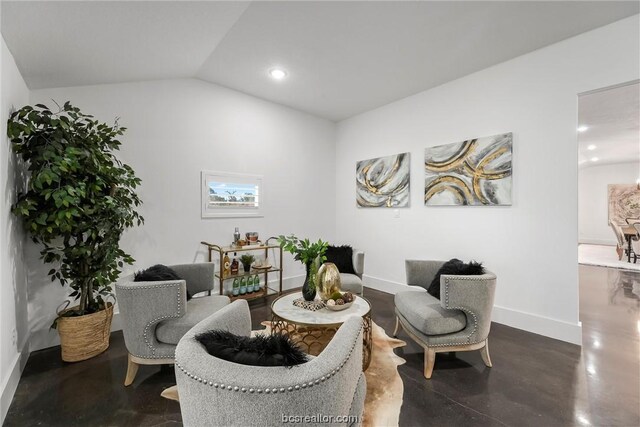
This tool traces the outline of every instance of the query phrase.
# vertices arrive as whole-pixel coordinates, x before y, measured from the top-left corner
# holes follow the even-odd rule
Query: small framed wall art
[[[358,207],[384,207],[391,208],[408,207],[410,199],[410,153],[403,153],[394,155],[359,161],[356,166],[356,201]]]

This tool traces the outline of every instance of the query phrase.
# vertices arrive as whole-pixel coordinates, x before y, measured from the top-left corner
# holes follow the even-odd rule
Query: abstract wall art
[[[620,225],[627,225],[626,218],[640,218],[640,190],[636,184],[608,184],[608,216],[609,224],[613,223]]]
[[[410,153],[402,153],[400,154],[366,160],[358,161],[356,167],[356,199],[358,207],[387,207],[396,208],[409,206],[410,176]]]
[[[498,135],[467,140],[462,142],[430,147],[425,150],[425,183],[424,202],[426,206],[443,205],[511,205],[512,201],[511,193],[512,189],[512,132]]]

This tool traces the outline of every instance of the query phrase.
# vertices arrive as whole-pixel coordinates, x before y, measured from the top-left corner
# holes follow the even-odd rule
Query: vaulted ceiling
[[[312,1],[290,2],[228,2],[150,1],[138,2],[68,1],[2,1],[1,28],[3,36],[29,86],[33,89],[176,78],[195,77],[336,121],[344,119],[615,21],[639,13],[639,3],[610,1],[502,2],[466,1],[436,2],[326,2]],[[284,81],[273,81],[267,71],[276,66],[284,68],[289,75]]]

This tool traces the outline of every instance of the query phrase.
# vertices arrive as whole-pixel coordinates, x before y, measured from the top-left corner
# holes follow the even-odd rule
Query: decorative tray
[[[325,307],[325,304],[321,301],[313,300],[315,301],[307,301],[303,299],[305,298],[299,298],[293,301],[293,305],[297,307],[312,311],[317,311]]]
[[[332,311],[341,311],[346,309],[350,307],[353,303],[357,297],[350,292],[339,292],[342,296],[344,303],[340,305],[336,304],[337,299],[335,299],[336,293],[334,293],[328,300],[324,301],[326,308]]]
[[[342,305],[326,305],[325,303],[326,308],[332,311],[341,311],[346,309],[352,306],[353,302],[349,302],[351,303],[346,303]]]
[[[253,269],[260,270],[267,270],[272,268],[273,267],[270,263],[269,265],[253,266],[252,267]]]

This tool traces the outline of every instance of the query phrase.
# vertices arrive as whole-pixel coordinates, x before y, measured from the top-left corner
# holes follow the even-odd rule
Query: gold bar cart
[[[220,295],[224,295],[224,281],[239,278],[257,275],[263,275],[265,284],[262,290],[258,292],[253,292],[235,296],[231,295],[227,295],[232,301],[238,299],[255,300],[253,299],[264,298],[270,295],[282,295],[283,253],[282,247],[278,244],[269,243],[276,237],[269,237],[263,244],[238,247],[230,246],[223,246],[203,241],[200,243],[208,247],[208,261],[213,263],[214,251],[219,258],[219,269],[215,274],[215,278],[219,281]],[[268,253],[270,249],[274,249],[278,251],[279,255],[278,265],[273,265],[268,269],[252,269],[248,272],[240,271],[236,274],[224,275],[223,262],[225,254],[238,252],[259,251],[264,251],[265,259],[268,259]],[[278,286],[278,290],[269,288],[269,273],[279,273]]]

